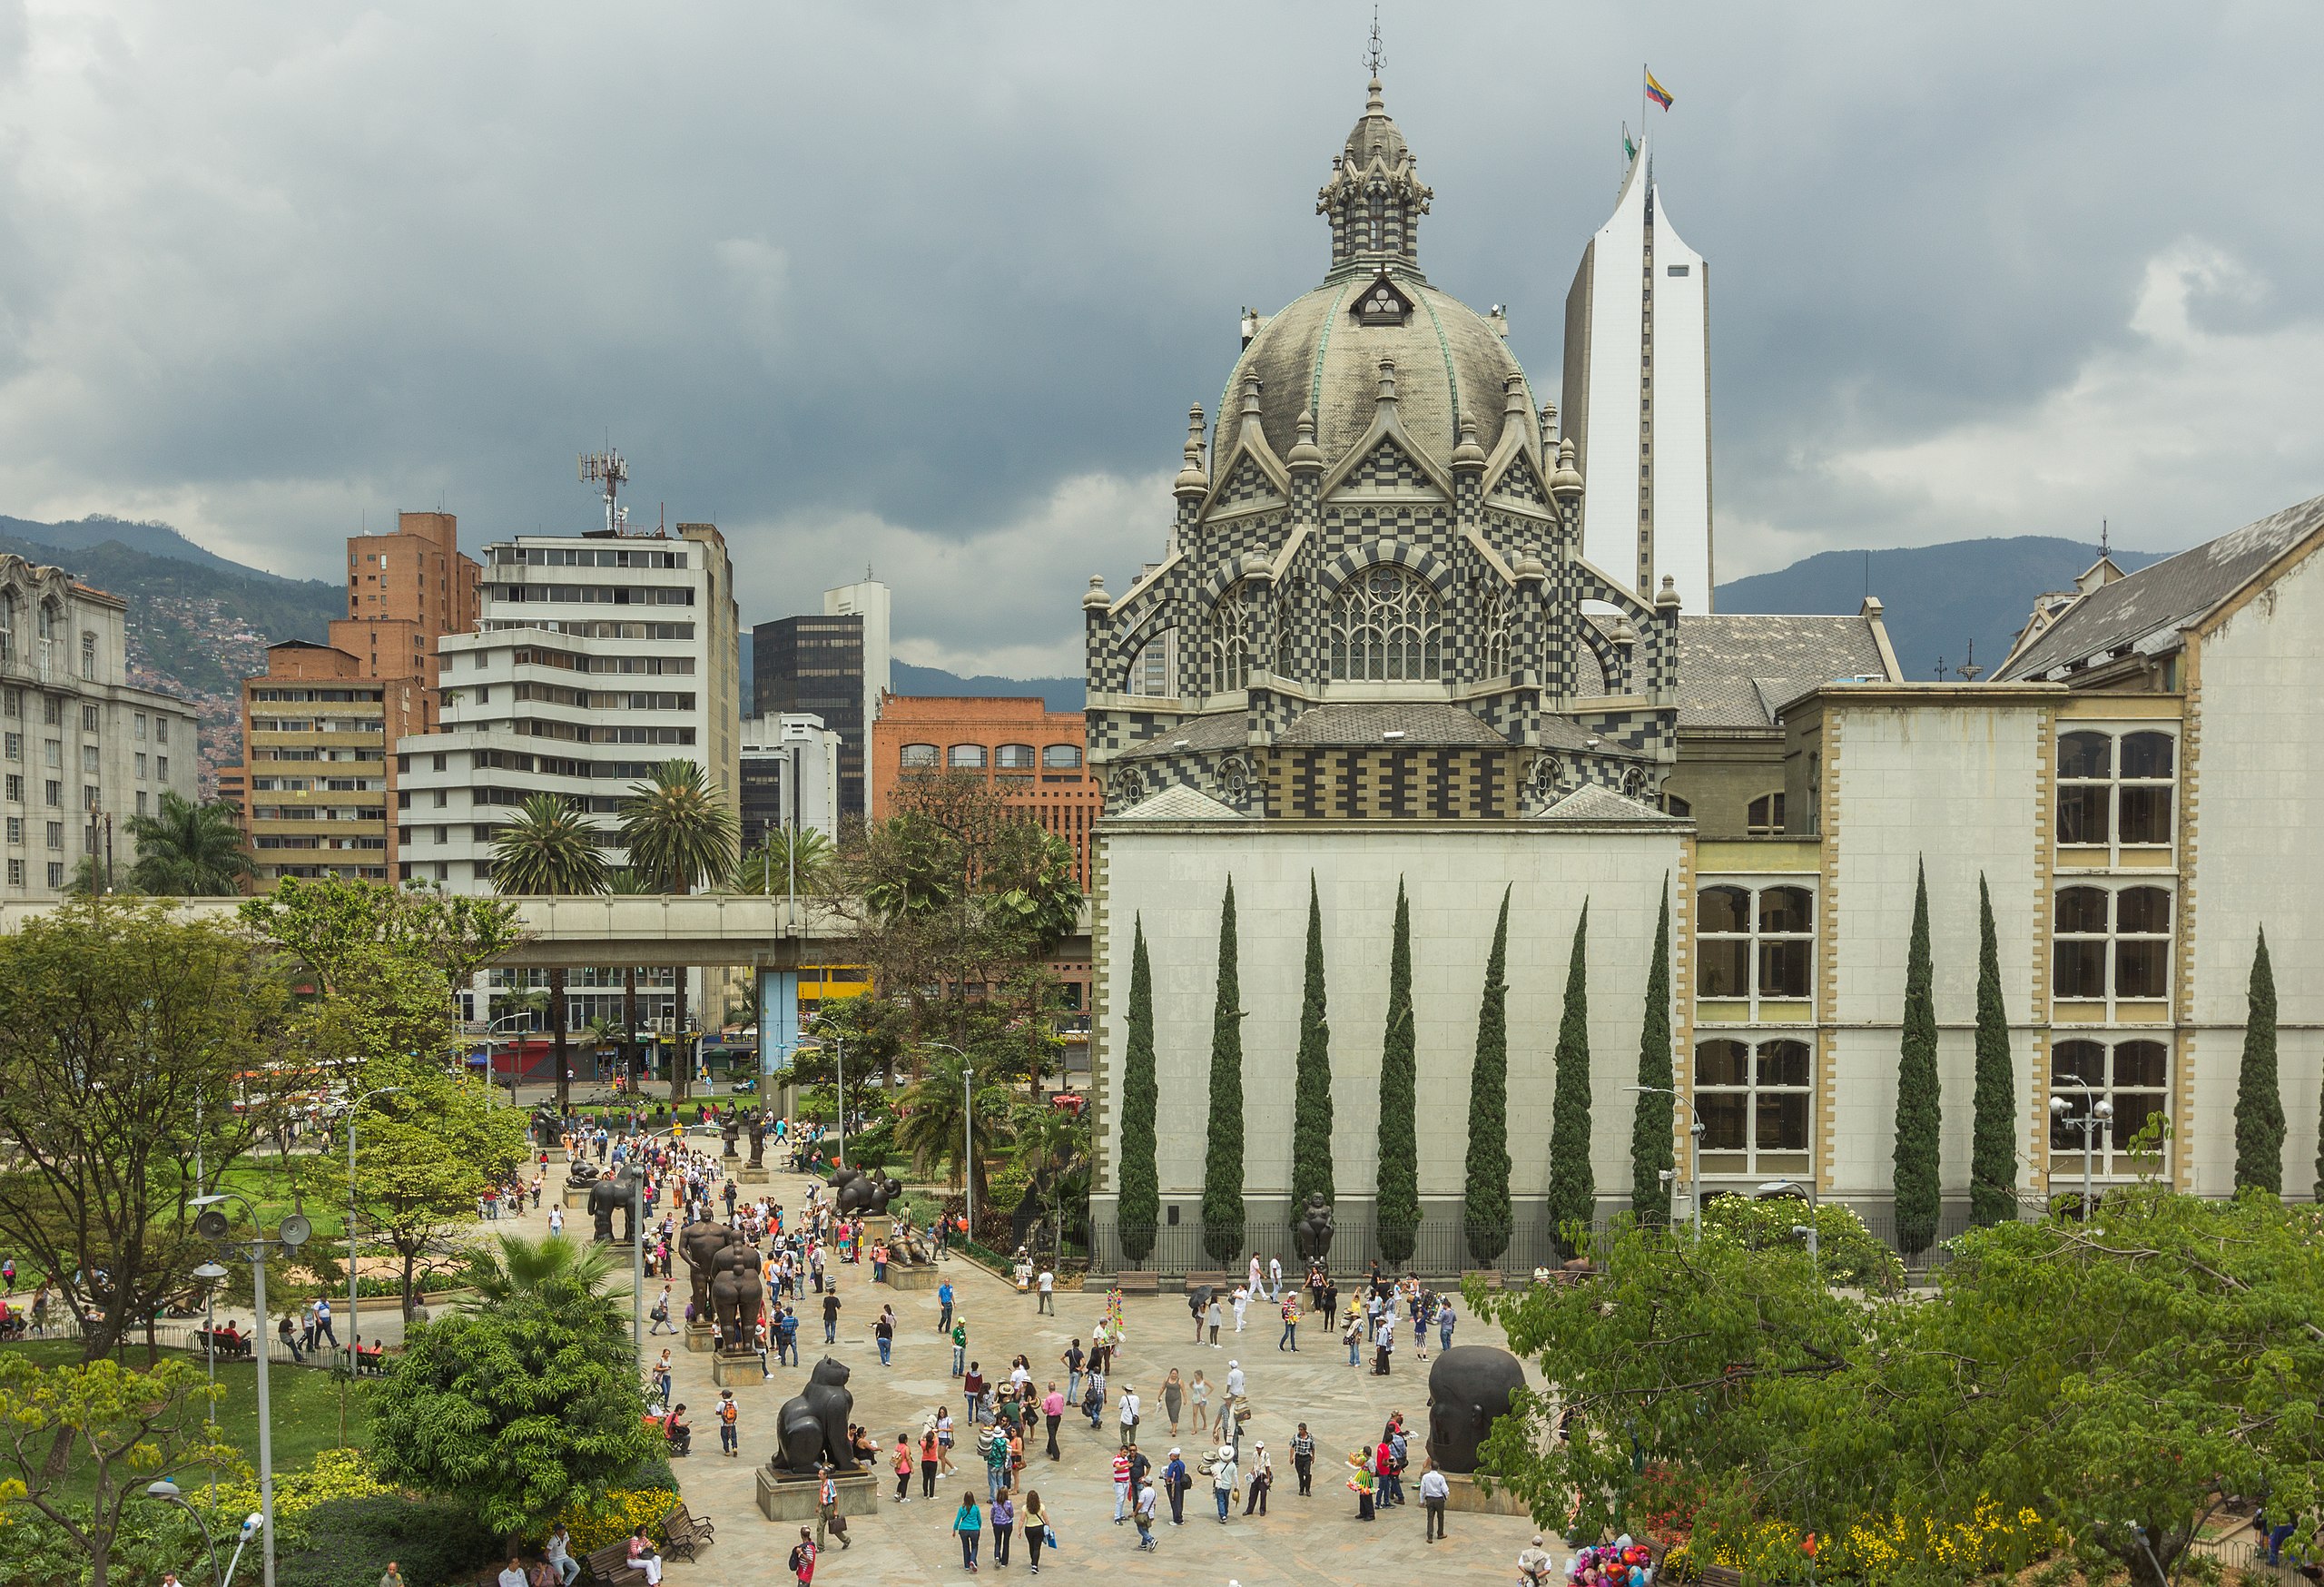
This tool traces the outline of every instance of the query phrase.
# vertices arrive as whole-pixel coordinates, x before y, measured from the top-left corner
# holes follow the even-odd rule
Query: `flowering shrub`
[[[672,1489],[655,1487],[641,1489],[613,1489],[593,1503],[570,1506],[558,1517],[570,1534],[572,1553],[578,1556],[624,1540],[643,1527],[650,1533],[678,1502],[678,1494]]]
[[[304,1539],[306,1517],[318,1506],[331,1500],[376,1497],[397,1491],[375,1477],[365,1456],[359,1450],[323,1450],[306,1469],[277,1474],[274,1484],[274,1509],[279,1540],[295,1542]],[[244,1516],[260,1509],[261,1498],[254,1474],[246,1468],[235,1481],[221,1481],[210,1522],[214,1529],[222,1523],[230,1532]],[[199,1497],[207,1503],[206,1486]]]
[[[1842,1531],[1824,1537],[1777,1520],[1755,1521],[1741,1532],[1691,1538],[1669,1550],[1669,1562],[1681,1576],[1709,1562],[1736,1568],[1758,1582],[1805,1582],[1811,1576],[1878,1582],[1933,1575],[1957,1580],[1994,1572],[2013,1574],[2063,1542],[2058,1529],[2028,1507],[2011,1513],[1986,1497],[1964,1522],[1901,1514],[1859,1519]]]

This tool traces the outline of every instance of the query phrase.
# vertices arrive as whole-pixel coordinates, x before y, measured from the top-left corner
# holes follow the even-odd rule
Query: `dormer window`
[[[1354,312],[1360,322],[1368,325],[1403,325],[1412,310],[1413,305],[1409,298],[1384,273],[1370,285],[1357,302]]]

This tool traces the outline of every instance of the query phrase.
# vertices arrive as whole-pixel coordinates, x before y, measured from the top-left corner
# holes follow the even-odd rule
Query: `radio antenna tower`
[[[584,483],[602,486],[606,532],[617,535],[624,531],[629,509],[617,504],[617,488],[629,478],[625,461],[618,452],[609,448],[601,451],[584,454],[579,458],[579,478]]]

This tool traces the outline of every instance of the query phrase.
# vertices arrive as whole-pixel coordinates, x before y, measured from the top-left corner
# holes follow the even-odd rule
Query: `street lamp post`
[[[1755,1199],[1767,1200],[1804,1195],[1810,1208],[1810,1217],[1804,1230],[1805,1241],[1811,1262],[1811,1273],[1820,1286],[1818,1207],[1817,1187],[1812,1180],[1804,1184],[1789,1180],[1777,1180],[1760,1184],[1755,1194]]]
[[[1699,1183],[1699,1148],[1705,1128],[1698,1116],[1691,1119],[1689,1131],[1688,1183],[1689,1201],[1689,1219],[1695,1237],[1699,1242],[1702,1230],[1702,1203]],[[1672,1089],[1634,1085],[1623,1088],[1630,1092],[1666,1095],[1686,1104],[1691,1116],[1693,1112],[1691,1098]]]
[[[149,1484],[146,1491],[148,1496],[183,1509],[195,1519],[208,1551],[212,1569],[212,1582],[221,1582],[222,1579],[214,1539],[201,1512],[185,1502],[177,1484],[162,1478]]]
[[[265,1587],[276,1587],[276,1563],[268,1340],[266,1328],[265,1266],[268,1247],[274,1244],[292,1252],[307,1242],[312,1228],[305,1216],[294,1213],[282,1221],[273,1240],[265,1237],[255,1206],[239,1192],[221,1191],[192,1198],[188,1204],[204,1208],[196,1221],[196,1231],[206,1238],[224,1243],[231,1231],[231,1223],[218,1204],[230,1200],[240,1202],[258,1231],[246,1246],[252,1269],[254,1306],[258,1318],[253,1353],[256,1367],[263,1579]]]
[[[347,1118],[349,1189],[347,1236],[348,1252],[348,1301],[350,1340],[347,1349],[350,1375],[359,1371],[359,1306],[357,1270],[357,1225],[356,1175],[357,1113],[362,1104],[375,1097],[401,1093],[401,1086],[389,1086],[374,1089],[349,1100]],[[265,1319],[261,1316],[261,1326],[263,1331]]]
[[[2083,1193],[2079,1217],[2087,1222],[2093,1193],[2093,1136],[2110,1129],[2114,1111],[2110,1099],[2096,1098],[2088,1084],[2079,1084],[2086,1105],[2080,1117],[2069,1117],[2072,1105],[2067,1097],[2053,1095],[2049,1105],[2054,1119],[2068,1128],[2077,1129],[2083,1137]]]

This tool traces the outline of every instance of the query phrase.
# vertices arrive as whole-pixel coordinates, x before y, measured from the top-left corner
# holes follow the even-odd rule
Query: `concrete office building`
[[[836,843],[839,833],[842,744],[839,736],[811,714],[758,715],[743,724],[740,764],[741,847],[745,857],[761,847],[772,834],[797,828],[819,833]]]
[[[1649,151],[1635,157],[1611,217],[1587,245],[1567,299],[1562,402],[1565,434],[1576,443],[1576,468],[1591,485],[1583,508],[1582,554],[1601,567],[1622,574],[1640,596],[1652,599],[1666,577],[1672,581],[1684,611],[1707,614],[1713,609],[1713,552],[1708,330],[1708,262],[1679,238],[1665,210]]]
[[[123,879],[136,852],[122,823],[130,816],[156,813],[162,792],[197,798],[196,717],[189,703],[126,683],[126,602],[80,584],[64,570],[0,553],[0,786],[1,839],[0,898],[50,901],[62,895],[84,855]]]
[[[347,543],[348,616],[330,623],[327,645],[295,640],[268,647],[268,672],[245,681],[241,692],[244,765],[222,773],[222,788],[232,788],[257,868],[255,891],[269,891],[283,875],[386,881],[401,875],[398,824],[389,819],[398,783],[390,746],[407,735],[428,733],[438,724],[438,639],[473,627],[478,614],[479,565],[458,550],[457,518],[441,512],[403,512],[394,534],[349,537]]]

